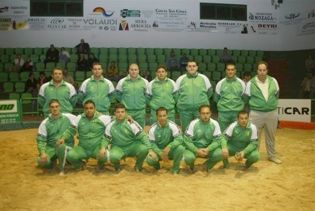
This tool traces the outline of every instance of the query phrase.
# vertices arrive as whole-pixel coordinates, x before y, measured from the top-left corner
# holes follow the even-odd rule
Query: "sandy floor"
[[[63,177],[55,173],[43,173],[41,169],[35,168],[35,161],[37,154],[35,143],[36,129],[10,132],[0,132],[0,198],[0,210],[304,210],[315,210],[315,132],[289,129],[280,129],[277,134],[278,142],[278,150],[283,161],[283,165],[276,165],[267,161],[264,146],[262,150],[262,160],[246,172],[239,170],[239,164],[232,159],[231,169],[223,170],[221,162],[209,174],[202,171],[201,165],[197,166],[198,170],[195,174],[190,174],[183,170],[180,175],[175,176],[168,173],[156,172],[146,165],[144,173],[135,173],[132,169],[134,161],[130,158],[123,166],[124,170],[117,175],[109,165],[106,172],[98,174],[94,172],[95,162],[89,163],[87,169],[81,172],[69,172]],[[162,165],[170,168],[170,162]]]

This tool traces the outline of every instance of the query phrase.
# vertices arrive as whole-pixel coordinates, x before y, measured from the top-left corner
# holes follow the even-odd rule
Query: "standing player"
[[[88,99],[84,104],[84,113],[76,117],[71,128],[70,128],[63,134],[62,139],[66,139],[72,134],[76,131],[78,135],[79,139],[79,144],[69,151],[67,159],[73,166],[74,168],[79,169],[83,167],[84,161],[90,158],[95,158],[98,162],[97,168],[102,170],[106,161],[107,147],[109,143],[107,139],[105,138],[104,133],[106,126],[111,122],[111,117],[100,113],[96,111],[96,107],[94,102]]]
[[[84,102],[88,100],[93,100],[91,101],[95,102],[96,108],[97,111],[108,115],[111,102],[114,97],[115,90],[113,85],[111,81],[103,77],[102,73],[104,72],[100,63],[97,62],[92,64],[92,71],[93,75],[89,78],[84,81],[80,87],[78,97],[79,95],[79,100],[84,103]]]
[[[229,156],[233,156],[240,161],[246,158],[245,167],[248,168],[254,163],[258,161],[260,156],[258,150],[258,138],[257,129],[255,125],[249,122],[249,115],[246,111],[242,111],[238,113],[238,120],[234,122],[229,126],[225,132],[225,134],[227,141],[227,146],[224,141],[223,147],[227,147],[229,152]],[[227,159],[226,158],[225,167],[229,166]]]
[[[134,63],[129,65],[129,74],[118,82],[116,89],[117,91],[117,97],[120,102],[125,105],[129,115],[143,127],[145,126],[146,105],[147,95],[147,89],[148,81],[139,75],[139,65]]]
[[[69,146],[73,146],[73,134],[69,135],[68,139],[65,141],[59,141],[59,140],[67,128],[69,128],[75,116],[71,114],[61,113],[60,110],[60,102],[55,99],[51,99],[49,105],[50,115],[42,121],[39,127],[37,138],[37,146],[39,154],[38,162],[39,166],[46,168],[53,168],[53,162],[58,159],[61,166],[64,158],[64,154],[66,145]]]
[[[190,123],[185,135],[186,135],[184,142],[187,149],[184,153],[184,159],[186,163],[192,171],[194,168],[194,164],[196,157],[207,158],[207,170],[210,170],[215,164],[223,159],[228,157],[228,151],[225,146],[225,148],[221,149],[222,141],[224,141],[221,132],[220,127],[217,121],[211,119],[211,110],[209,105],[202,105],[199,109],[199,118],[194,120]]]
[[[194,119],[198,117],[198,108],[202,105],[209,105],[209,99],[213,93],[210,81],[205,75],[198,73],[198,66],[196,61],[189,60],[186,67],[187,73],[179,77],[176,81],[176,89],[178,98],[177,103],[177,108],[180,115],[182,130],[185,131],[190,122]]]
[[[185,148],[182,144],[183,144],[183,138],[179,129],[177,125],[173,122],[168,120],[168,111],[165,107],[161,107],[156,110],[157,122],[153,124],[149,131],[149,138],[151,142],[152,148],[156,155],[156,159],[151,158],[153,157],[148,156],[147,160],[148,164],[152,166],[157,169],[160,169],[160,165],[159,161],[163,159],[164,161],[169,159],[173,160],[173,166],[171,171],[175,174],[179,173],[180,167],[180,163],[182,159]]]
[[[55,68],[52,73],[52,80],[49,82],[44,83],[40,88],[39,90],[38,103],[43,107],[43,111],[46,117],[48,115],[49,109],[49,104],[50,100],[54,99],[58,99],[60,103],[61,108],[61,112],[66,113],[70,113],[72,112],[77,100],[77,97],[75,88],[69,83],[64,81],[63,78],[63,73],[62,69],[58,68]]]
[[[276,156],[275,143],[275,135],[277,127],[278,121],[278,115],[277,110],[279,94],[279,87],[278,83],[276,79],[268,75],[268,64],[264,61],[258,62],[257,75],[248,82],[246,89],[246,94],[249,98],[250,118],[251,122],[257,126],[258,130],[258,136],[260,140],[263,127],[265,130],[265,139],[268,157],[269,160],[277,164],[281,164],[283,162]]]
[[[227,63],[226,66],[226,78],[220,80],[216,86],[215,93],[215,101],[217,102],[218,114],[218,119],[220,126],[221,130],[223,131],[233,122],[237,119],[238,112],[244,109],[244,102],[243,97],[245,90],[245,83],[240,79],[236,75],[236,69],[235,64]]]
[[[175,101],[174,97],[175,93],[175,82],[167,77],[168,73],[166,67],[164,66],[159,66],[156,70],[156,78],[149,83],[148,88],[148,94],[150,98],[150,100],[149,104],[151,108],[151,118],[152,122],[156,122],[156,110],[161,107],[165,107],[168,111],[168,115],[169,119],[175,122]]]
[[[113,164],[117,172],[121,170],[120,160],[126,157],[136,157],[136,161],[135,170],[140,172],[142,169],[143,163],[149,151],[152,156],[154,155],[151,149],[151,145],[148,139],[147,134],[143,131],[141,127],[136,121],[130,122],[128,120],[125,106],[122,104],[117,104],[115,108],[115,120],[110,123],[106,128],[105,133],[107,137],[111,140],[111,148],[109,152],[109,159]]]

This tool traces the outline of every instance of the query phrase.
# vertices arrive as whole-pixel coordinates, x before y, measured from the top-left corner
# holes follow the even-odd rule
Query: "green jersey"
[[[185,74],[179,77],[176,81],[177,101],[177,105],[178,109],[183,110],[190,109],[188,110],[194,109],[198,109],[200,105],[209,104],[209,98],[212,96],[213,92],[211,84],[209,80],[205,75],[198,73],[194,75]]]
[[[257,148],[258,144],[258,135],[256,126],[254,124],[250,123],[245,128],[239,125],[237,121],[235,121],[226,129],[225,134],[225,135],[227,139],[227,144],[232,146],[240,151],[244,150],[244,154],[246,155],[248,154]]]
[[[243,96],[245,92],[245,84],[242,80],[237,77],[235,77],[232,79],[224,78],[217,83],[215,91],[215,100],[217,104],[218,111],[222,112],[227,111],[239,111],[243,110],[244,106],[244,103]]]
[[[100,80],[95,80],[93,75],[91,77],[85,80],[82,84],[79,90],[79,100],[83,103],[88,100],[92,100],[95,103],[97,111],[104,113],[108,113],[111,103],[111,102],[114,97],[115,90],[113,85],[111,81],[103,77],[102,76]]]
[[[71,122],[75,119],[75,116],[71,114],[67,113],[61,113],[59,117],[53,119],[51,115],[50,115],[42,121],[39,127],[38,131],[37,140],[37,144],[39,153],[44,152],[45,152],[46,148],[46,147],[50,147],[55,148],[57,141],[61,139],[64,132],[71,126]],[[66,144],[71,146],[73,143],[72,135],[66,140]]]
[[[198,148],[206,148],[210,151],[211,151],[221,146],[222,136],[221,132],[220,127],[217,121],[210,118],[209,122],[204,122],[199,119],[196,119],[191,122],[188,127],[185,133],[186,137],[186,142],[185,143],[187,148],[191,151],[195,153],[197,153]]]
[[[156,110],[160,107],[164,107],[169,110],[174,109],[175,105],[175,82],[171,79],[167,78],[164,80],[160,80],[157,77],[148,84],[148,88],[147,90],[150,100],[149,104],[152,109]]]
[[[268,83],[267,92],[267,100],[258,84],[258,80],[257,76],[253,78],[247,83],[246,90],[246,92],[245,92],[249,99],[249,104],[250,110],[258,111],[267,112],[277,109],[278,104],[279,92],[279,87],[278,83],[276,79],[270,76],[267,76],[265,83]]]
[[[128,120],[124,119],[126,120],[120,121],[114,120],[106,127],[105,134],[111,141],[112,146],[117,146],[122,148],[127,147],[134,143],[135,141],[139,141],[141,142],[150,149],[151,145],[146,134],[138,123],[134,121],[131,124]]]
[[[152,145],[153,150],[158,154],[161,155],[164,148],[169,147],[171,150],[175,148],[183,143],[183,139],[180,131],[177,125],[173,122],[169,120],[168,119],[168,123],[163,127],[157,122],[152,125],[149,131],[149,139]]]
[[[134,80],[131,79],[129,75],[119,81],[116,87],[117,95],[118,100],[123,104],[124,104],[127,110],[141,110],[145,109],[146,105],[147,97],[147,89],[148,81],[140,76],[136,77],[138,78]]]
[[[110,116],[101,114],[102,113],[95,112],[94,116],[90,119],[87,118],[85,114],[82,114],[77,116],[72,123],[72,128],[68,130],[67,130],[63,137],[66,138],[68,137],[70,131],[76,129],[79,137],[79,146],[80,146],[85,150],[91,153],[92,153],[95,148],[98,147],[105,147],[105,149],[108,145],[108,140],[106,139],[104,134],[106,126],[110,123],[111,119],[111,117]]]
[[[52,79],[51,81],[46,83],[41,86],[39,91],[38,98],[38,102],[43,108],[43,112],[48,115],[49,109],[49,103],[52,99],[56,99],[59,100],[61,107],[61,112],[66,113],[71,113],[77,101],[77,96],[75,88],[70,83],[63,81],[61,83],[57,88],[54,83]]]

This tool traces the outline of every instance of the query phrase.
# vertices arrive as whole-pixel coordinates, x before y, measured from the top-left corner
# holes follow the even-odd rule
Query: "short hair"
[[[246,71],[243,73],[243,77],[248,76],[252,77],[250,76],[252,76],[251,73],[252,72]]]
[[[83,106],[85,107],[87,104],[93,104],[95,108],[95,106],[96,106],[94,101],[92,100],[88,100],[86,101],[85,101]]]
[[[166,66],[164,65],[159,65],[156,69],[156,73],[158,70],[158,69],[162,68],[163,69],[167,72],[168,72],[168,70]]]
[[[206,105],[201,105],[199,108],[199,114],[203,108],[209,108],[210,112],[211,110],[211,109],[210,105],[208,105],[204,104]]]
[[[119,103],[115,105],[115,111],[118,109],[126,109],[125,105],[120,103]]]
[[[232,65],[235,67],[236,70],[236,64],[233,62],[227,62],[225,65],[225,69],[227,69],[227,66]]]
[[[264,65],[265,65],[268,70],[269,68],[269,66],[267,62],[262,60],[260,61],[258,61],[257,64],[257,68],[258,70],[258,66],[263,64]]]
[[[103,65],[99,62],[93,62],[92,65],[92,70],[95,65],[100,65],[101,66]]]
[[[156,110],[156,114],[157,116],[159,112],[162,111],[166,111],[167,115],[168,114],[168,110],[164,107],[160,107]]]
[[[55,67],[54,69],[53,67],[52,73],[53,75],[55,71],[58,70],[62,72],[62,75],[64,73],[63,69],[60,67]]]
[[[243,110],[237,113],[239,114],[237,116],[239,119],[240,115],[247,114],[245,115],[249,116],[249,113],[247,111]]]
[[[140,65],[136,63],[130,63],[128,67],[128,71],[130,69],[131,65],[137,65],[139,70],[140,70]]]
[[[51,106],[51,104],[56,103],[58,103],[60,106],[60,101],[57,99],[51,99],[49,102],[49,106]]]
[[[192,63],[192,62],[196,64],[198,66],[199,66],[197,61],[193,60],[194,59],[190,59],[187,61],[187,65],[188,67],[188,63]]]

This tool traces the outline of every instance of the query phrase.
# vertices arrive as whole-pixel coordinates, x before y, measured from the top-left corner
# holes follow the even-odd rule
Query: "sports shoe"
[[[268,160],[275,163],[276,164],[281,164],[282,162],[279,158],[275,157],[271,157],[269,158],[268,159]]]

